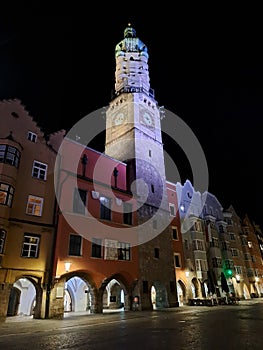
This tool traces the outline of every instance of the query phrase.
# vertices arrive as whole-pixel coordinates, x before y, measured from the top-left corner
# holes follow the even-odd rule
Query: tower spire
[[[136,31],[129,22],[124,31],[124,39],[119,42],[115,47],[115,58],[116,62],[115,81],[115,94],[118,95],[123,92],[143,92],[152,97],[154,97],[152,89],[150,89],[148,65],[148,50],[146,45],[137,37]]]

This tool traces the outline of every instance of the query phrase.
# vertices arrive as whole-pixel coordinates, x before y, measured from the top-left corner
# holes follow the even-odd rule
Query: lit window
[[[35,143],[37,139],[37,134],[34,133],[30,131],[28,131],[27,139],[30,141]]]
[[[251,248],[253,247],[252,242],[250,241],[246,242],[248,243],[248,247]]]
[[[2,204],[11,207],[14,194],[14,188],[10,185],[2,183],[0,183],[0,204]]]
[[[29,195],[28,198],[27,206],[26,210],[26,214],[37,216],[41,216],[42,214],[43,202],[43,198],[34,196],[33,195]]]
[[[33,177],[43,180],[46,180],[47,174],[47,168],[48,168],[47,164],[42,163],[37,161],[34,161],[33,165],[32,174]]]
[[[38,258],[40,240],[40,236],[38,235],[33,235],[26,233],[25,232],[24,238],[21,255],[22,257],[33,258]]]

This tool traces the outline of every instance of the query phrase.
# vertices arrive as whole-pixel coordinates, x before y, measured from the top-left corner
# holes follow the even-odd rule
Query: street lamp
[[[71,263],[72,262],[66,262],[64,263],[65,267],[65,271],[68,272],[70,271]]]

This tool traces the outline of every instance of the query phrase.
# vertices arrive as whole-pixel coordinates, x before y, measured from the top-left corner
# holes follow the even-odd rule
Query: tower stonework
[[[116,69],[115,74],[115,94],[106,112],[106,133],[105,154],[127,163],[127,183],[137,200],[137,204],[139,255],[140,278],[138,284],[140,308],[147,309],[178,306],[174,261],[172,247],[172,234],[170,224],[170,215],[167,197],[165,168],[161,129],[160,110],[154,96],[154,92],[150,87],[150,83],[148,67],[148,50],[142,41],[137,37],[134,29],[129,25],[124,32],[124,39],[117,44],[115,48]]]

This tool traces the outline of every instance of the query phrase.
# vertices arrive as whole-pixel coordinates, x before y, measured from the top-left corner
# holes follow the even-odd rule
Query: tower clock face
[[[124,113],[123,112],[119,112],[114,116],[113,121],[113,125],[116,126],[122,125],[125,121],[126,117]]]
[[[148,112],[144,112],[143,115],[143,119],[144,123],[148,126],[153,126],[153,120],[151,116]]]
[[[142,110],[141,113],[140,120],[142,124],[146,126],[151,128],[154,127],[154,121],[153,117],[151,113],[145,110]]]

